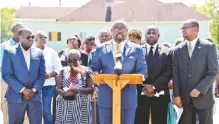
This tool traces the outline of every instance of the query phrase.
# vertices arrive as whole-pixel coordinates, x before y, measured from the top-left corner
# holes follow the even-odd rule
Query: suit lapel
[[[21,62],[24,66],[26,69],[27,70],[28,70],[26,62],[23,54],[21,46],[18,44],[17,50],[18,50],[19,57],[21,61]]]
[[[193,51],[193,53],[191,59],[194,60],[197,56],[201,50],[202,46],[202,43],[201,45],[199,38],[198,40]]]
[[[31,47],[30,52],[30,63],[29,72],[31,72],[31,69],[35,67],[31,67],[33,66],[34,56],[34,47]]]
[[[105,44],[105,49],[109,59],[109,61],[112,61],[114,67],[115,65],[113,53],[113,42],[110,42]]]
[[[129,41],[126,41],[123,52],[123,56],[125,56],[129,55],[130,51],[131,51],[132,47],[128,42]]]

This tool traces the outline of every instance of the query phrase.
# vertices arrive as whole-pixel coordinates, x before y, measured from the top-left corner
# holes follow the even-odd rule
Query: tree
[[[11,30],[11,26],[14,22],[14,17],[13,17],[16,11],[16,9],[12,8],[1,8],[1,19],[0,17],[1,25],[1,33],[0,31],[1,35],[1,40],[0,42],[5,42],[3,41],[8,40],[11,36],[12,35]]]
[[[212,19],[212,21],[209,26],[209,30],[211,35],[211,38],[218,46],[219,42],[219,5],[218,7],[219,3],[219,0],[208,0],[203,6],[199,7],[198,7],[195,5],[190,6],[197,11],[203,14]]]

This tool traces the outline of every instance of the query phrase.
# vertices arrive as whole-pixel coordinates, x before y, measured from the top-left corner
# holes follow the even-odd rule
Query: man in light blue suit
[[[45,67],[45,62],[42,51],[37,48],[32,46],[34,37],[31,30],[26,28],[23,28],[18,31],[19,39],[19,44],[13,46],[5,50],[4,51],[2,63],[2,77],[4,81],[8,84],[8,88],[5,96],[8,103],[9,124],[23,124],[25,112],[27,111],[28,116],[30,124],[42,124],[42,95],[41,91],[44,83],[46,74]]]
[[[126,40],[128,30],[126,22],[122,21],[123,20],[119,20],[114,22],[111,30],[112,32],[113,39],[105,43],[104,43],[97,47],[97,48],[90,66],[93,72],[98,72],[104,74],[115,74],[115,72],[114,68],[115,64],[114,60],[116,55],[118,51],[120,51],[122,55],[122,74],[140,74],[144,75],[144,78],[147,78],[147,68],[145,58],[142,49],[138,46],[131,42]],[[134,124],[135,110],[136,110],[137,102],[137,94],[136,85],[126,85],[122,90],[122,95],[121,97],[122,101],[121,105],[122,109],[121,112],[121,116],[122,124]],[[99,107],[100,123],[103,124],[112,124],[112,89],[106,84],[101,84],[103,85],[99,85],[98,102]]]

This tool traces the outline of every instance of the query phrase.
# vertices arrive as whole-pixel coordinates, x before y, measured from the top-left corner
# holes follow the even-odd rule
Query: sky
[[[30,1],[31,5],[31,6],[35,6],[48,7],[57,7],[59,6],[59,2],[60,0],[5,0],[0,0],[0,7],[13,7],[28,6]],[[62,6],[65,7],[79,7],[86,3],[90,1],[91,0],[62,0],[60,1],[62,1]],[[200,6],[204,4],[206,0],[161,0],[159,1],[166,2],[182,2],[187,5],[196,4]]]

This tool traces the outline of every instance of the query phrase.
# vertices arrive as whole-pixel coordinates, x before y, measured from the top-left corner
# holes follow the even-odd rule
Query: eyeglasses
[[[88,46],[92,46],[96,44],[92,41],[88,42],[86,42],[84,43]]]
[[[78,59],[74,59],[72,60],[70,59],[66,62],[71,63],[77,63]]]
[[[119,30],[123,31],[127,31],[127,28],[125,27],[115,27],[112,29],[118,31]]]
[[[47,39],[47,37],[45,36],[40,36],[37,38],[43,39]]]
[[[30,36],[27,36],[26,39],[29,40],[32,38],[33,39],[34,39],[34,35]]]

